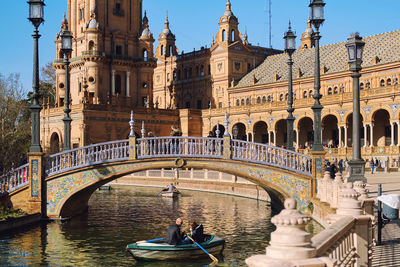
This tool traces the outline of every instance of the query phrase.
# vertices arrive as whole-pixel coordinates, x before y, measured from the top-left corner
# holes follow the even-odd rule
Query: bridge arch
[[[282,205],[284,199],[295,196],[303,210],[307,207],[311,192],[311,177],[299,174],[293,175],[291,172],[272,167],[268,170],[262,165],[230,160],[200,159],[165,158],[163,159],[152,159],[136,161],[127,161],[96,165],[47,178],[46,182],[47,190],[47,215],[51,218],[67,218],[86,211],[88,202],[93,192],[102,185],[135,172],[154,169],[184,167],[187,168],[199,168],[219,171],[239,176],[244,178],[262,187],[270,194],[272,202],[276,205]]]

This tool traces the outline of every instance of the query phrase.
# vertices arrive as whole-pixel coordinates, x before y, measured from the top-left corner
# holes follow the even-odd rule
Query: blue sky
[[[143,0],[143,6],[147,11],[150,23],[150,28],[156,40],[164,25],[166,10],[168,10],[171,29],[176,36],[178,49],[189,52],[202,46],[209,46],[218,29],[218,19],[224,13],[226,0],[204,0],[200,1],[188,0]],[[345,41],[351,32],[359,31],[362,36],[368,36],[400,29],[400,0],[326,0],[325,14],[326,20],[320,31],[322,36],[321,45],[336,43]],[[31,90],[32,73],[33,41],[32,37],[33,27],[27,19],[28,13],[28,5],[25,0],[1,0],[3,13],[0,17],[0,73],[6,75],[10,73],[20,73],[22,82],[26,91]],[[305,29],[309,11],[309,0],[272,0],[272,48],[282,49],[283,45],[282,36],[287,29],[289,18],[292,22],[292,26],[298,35],[297,43],[299,44],[301,34]],[[246,24],[250,42],[255,45],[269,46],[268,15],[268,0],[231,0],[233,13],[239,18],[239,28],[243,33]],[[54,40],[57,33],[60,29],[60,23],[67,6],[67,0],[47,0],[45,10],[45,24],[40,26],[40,32],[42,36],[40,40],[40,64],[44,65],[55,57],[55,47]]]

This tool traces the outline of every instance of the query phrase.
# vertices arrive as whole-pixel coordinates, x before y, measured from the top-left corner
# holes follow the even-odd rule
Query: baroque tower
[[[152,89],[152,78],[155,62],[151,60],[153,56],[153,46],[154,40],[150,31],[147,17],[142,18],[142,0],[68,0],[68,20],[73,38],[73,51],[71,59],[70,82],[71,101],[73,105],[78,103],[115,105],[119,106],[142,107],[147,106],[151,101]],[[57,49],[57,60],[53,61],[56,69],[57,87],[57,105],[63,107],[65,71],[62,63],[61,44],[61,38],[57,37],[56,41]]]

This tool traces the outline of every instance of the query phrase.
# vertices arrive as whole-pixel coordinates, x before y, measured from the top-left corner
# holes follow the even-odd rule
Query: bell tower
[[[226,10],[221,18],[220,17],[219,24],[219,30],[215,38],[216,42],[219,43],[224,43],[229,45],[230,44],[240,40],[242,38],[238,28],[239,23],[237,18],[233,13],[231,8],[231,4],[230,0],[227,0],[226,6]]]
[[[168,13],[167,13],[164,30],[161,33],[158,38],[159,44],[156,50],[156,58],[161,60],[165,60],[167,58],[172,56],[176,56],[178,54],[178,50],[175,43],[176,41],[175,35],[171,31],[169,26]]]
[[[302,35],[301,38],[301,44],[299,48],[299,50],[304,49],[312,48],[314,46],[313,41],[312,34],[313,36],[313,29],[312,29],[310,20],[308,20],[307,27],[305,31]]]

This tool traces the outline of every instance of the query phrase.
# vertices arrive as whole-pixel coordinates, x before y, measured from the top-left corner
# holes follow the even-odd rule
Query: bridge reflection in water
[[[126,245],[136,240],[143,240],[163,236],[165,231],[174,218],[181,216],[185,220],[184,228],[188,228],[188,220],[193,219],[204,224],[206,232],[217,234],[226,238],[227,244],[222,262],[232,265],[237,263],[244,264],[244,259],[256,253],[263,253],[269,239],[269,235],[275,228],[270,222],[271,211],[266,203],[248,199],[215,194],[184,191],[183,196],[176,201],[155,197],[160,189],[139,187],[115,187],[110,191],[96,191],[89,202],[89,209],[87,214],[64,222],[55,222],[28,230],[13,234],[7,234],[0,243],[0,266],[18,266],[37,265],[41,264],[53,266],[126,266],[131,265],[135,262],[125,251]],[[152,264],[138,266],[186,266],[190,263],[200,267],[210,262],[207,256],[203,262],[192,262]]]

